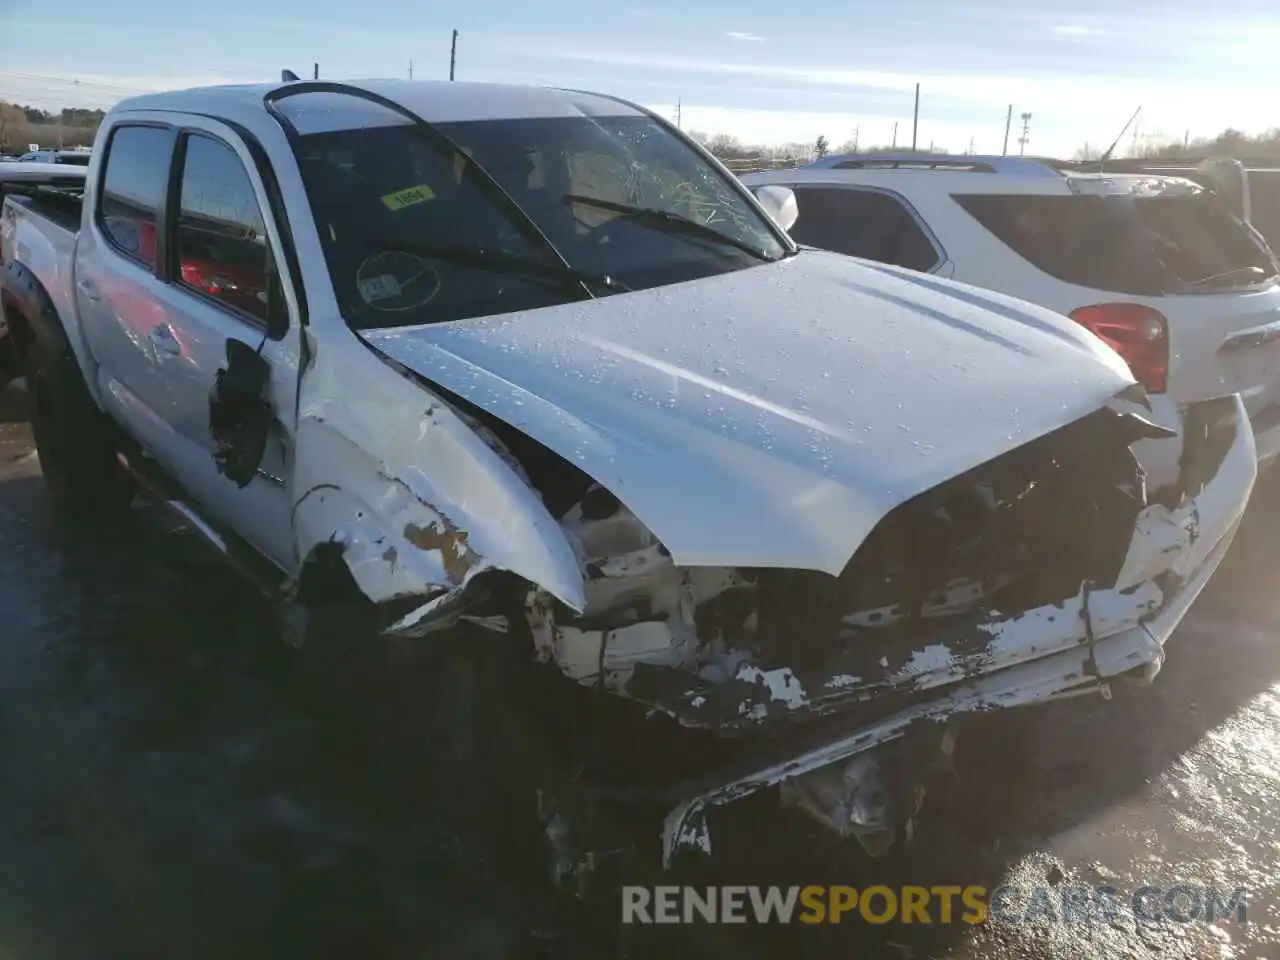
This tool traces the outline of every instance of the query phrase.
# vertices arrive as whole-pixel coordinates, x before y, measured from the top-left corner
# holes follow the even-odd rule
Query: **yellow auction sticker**
[[[418,185],[383,196],[381,200],[390,210],[397,211],[411,205],[427,202],[435,197],[434,191],[428,185]]]

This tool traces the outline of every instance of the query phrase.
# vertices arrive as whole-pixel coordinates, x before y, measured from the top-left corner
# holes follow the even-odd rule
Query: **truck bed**
[[[23,267],[35,275],[48,293],[56,310],[64,317],[75,317],[73,276],[75,247],[80,221],[81,202],[79,194],[64,186],[30,179],[20,182],[0,175],[0,262],[6,266],[16,250],[21,250]],[[15,309],[6,297],[0,300],[0,385],[15,377],[21,369],[22,359],[9,332],[8,311]],[[29,166],[15,164],[3,166]]]
[[[48,188],[16,187],[0,182],[0,201],[10,201],[30,212],[73,234],[79,230],[81,214],[81,201],[79,196]]]
[[[82,168],[40,163],[8,164],[0,168],[0,208],[7,197],[28,200],[41,215],[74,232],[78,228],[80,213],[80,197],[84,189],[86,171]]]

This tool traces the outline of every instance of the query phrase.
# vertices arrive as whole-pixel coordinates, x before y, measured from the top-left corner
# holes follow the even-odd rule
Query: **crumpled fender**
[[[462,592],[471,580],[484,571],[504,570],[520,576],[578,611],[584,607],[582,568],[561,529],[530,486],[442,398],[388,366],[354,339],[329,343],[323,333],[313,341],[314,361],[304,374],[300,386],[294,482],[293,528],[299,565],[321,544],[336,542],[359,589],[374,603],[421,595],[425,604],[420,616],[411,614],[401,623],[420,633],[431,611]]]

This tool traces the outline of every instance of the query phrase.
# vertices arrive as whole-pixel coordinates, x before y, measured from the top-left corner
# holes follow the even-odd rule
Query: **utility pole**
[[[313,62],[313,80],[319,80],[319,67],[318,62]]]
[[[408,73],[408,78],[412,83],[414,70],[412,58],[409,62]]]
[[[1020,155],[1025,155],[1025,150],[1026,146],[1029,142],[1029,126],[1032,115],[1029,111],[1021,114],[1022,126],[1022,132],[1018,142],[1020,146]]]
[[[678,99],[676,107],[676,124],[678,129],[682,129],[682,104],[680,99]]]
[[[973,155],[974,151],[974,138],[971,136],[969,143],[968,149],[967,151],[968,155]]]
[[[451,50],[449,76],[451,82],[455,80],[456,51],[458,35],[458,30],[453,28],[452,35]]]
[[[916,152],[917,146],[918,122],[919,113],[920,85],[918,81],[915,87],[915,98],[913,118],[912,145],[912,152]]]
[[[857,153],[858,149],[860,129],[860,125],[856,125],[855,128],[853,142],[853,152]]]
[[[898,122],[895,122],[893,127],[892,148],[896,149],[896,144],[898,132]]]
[[[1184,134],[1184,153],[1189,149],[1189,130],[1188,128]]]
[[[1012,117],[1013,105],[1009,104],[1006,119],[1006,125],[1002,155],[1007,157],[1008,153],[1008,148]]]

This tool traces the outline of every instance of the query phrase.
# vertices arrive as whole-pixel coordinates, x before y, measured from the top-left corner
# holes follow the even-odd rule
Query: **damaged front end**
[[[558,518],[585,571],[585,604],[579,613],[535,588],[525,610],[537,657],[591,690],[635,703],[657,736],[696,745],[692,763],[673,763],[669,782],[646,774],[644,788],[618,790],[617,774],[606,793],[669,808],[663,831],[664,864],[680,849],[710,850],[706,811],[777,785],[781,800],[878,853],[910,828],[926,775],[949,764],[953,716],[1109,689],[1108,682],[1121,675],[1150,680],[1162,664],[1164,641],[1221,559],[1248,498],[1255,473],[1250,427],[1237,397],[1193,407],[1178,496],[1150,504],[1131,443],[1160,433],[1123,399],[933,488],[892,510],[867,537],[839,577],[808,571],[675,566],[667,550],[615,496],[596,484]]]

